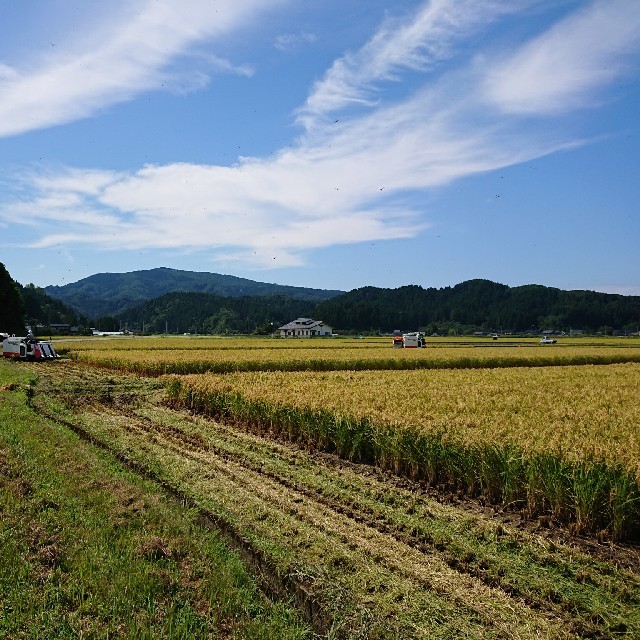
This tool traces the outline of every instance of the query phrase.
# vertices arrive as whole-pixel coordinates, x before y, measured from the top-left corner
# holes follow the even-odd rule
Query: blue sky
[[[99,272],[123,272],[162,266],[235,275],[280,284],[347,290],[366,285],[394,287],[410,284],[443,287],[477,277],[512,285],[532,284],[640,295],[640,5],[637,0],[446,0],[385,2],[381,0],[121,0],[81,3],[68,0],[0,1],[0,259],[17,282],[62,285]]]

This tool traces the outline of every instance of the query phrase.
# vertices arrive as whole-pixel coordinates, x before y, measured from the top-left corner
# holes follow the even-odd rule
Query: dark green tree
[[[31,283],[24,287],[18,286],[25,309],[27,323],[34,327],[39,324],[47,330],[45,331],[50,331],[49,326],[53,323],[60,323],[84,327],[87,327],[89,323],[87,319],[73,309],[62,302],[51,297],[42,289]]]
[[[119,321],[116,317],[112,316],[104,316],[97,318],[96,323],[97,328],[101,331],[114,332],[120,330]]]
[[[15,281],[10,276],[3,263],[0,263],[0,331],[20,334],[24,332],[25,328],[25,311],[18,287]]]
[[[396,329],[414,330],[418,327],[427,327],[429,333],[447,333],[451,327],[460,332],[471,332],[480,328],[484,331],[525,331],[550,329],[563,330],[603,327],[618,329],[640,321],[640,296],[625,296],[589,291],[567,291],[539,285],[525,285],[513,288],[486,280],[476,279],[440,289],[427,289],[414,285],[391,289],[368,287],[357,289],[317,304],[313,316],[340,330],[347,328],[361,331],[376,327],[386,332]]]

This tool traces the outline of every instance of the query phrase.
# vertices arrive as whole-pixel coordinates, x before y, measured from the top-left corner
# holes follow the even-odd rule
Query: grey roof
[[[299,318],[278,328],[278,331],[286,330],[305,329],[315,328],[319,326],[324,326],[323,321],[316,320],[307,318]]]

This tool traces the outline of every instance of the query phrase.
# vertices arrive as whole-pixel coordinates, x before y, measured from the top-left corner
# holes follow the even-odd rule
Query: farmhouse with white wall
[[[281,337],[307,337],[332,336],[332,328],[321,321],[307,318],[299,318],[291,322],[282,326],[277,329]]]

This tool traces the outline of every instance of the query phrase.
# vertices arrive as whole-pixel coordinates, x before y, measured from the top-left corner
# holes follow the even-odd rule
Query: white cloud
[[[324,130],[322,140],[306,142],[266,159],[243,158],[233,167],[195,165],[186,163],[145,167],[133,173],[72,170],[31,180],[31,186],[40,193],[30,202],[20,202],[17,209],[24,220],[65,222],[66,232],[46,234],[38,243],[40,247],[63,243],[83,243],[105,248],[172,248],[205,249],[266,266],[299,264],[305,251],[334,245],[414,236],[425,227],[423,205],[405,202],[407,193],[441,186],[455,179],[549,153],[563,144],[536,134],[534,142],[489,121],[482,128],[463,128],[461,124],[466,104],[451,106],[438,89],[422,91],[406,103],[374,110],[359,120]],[[0,209],[0,218],[16,214],[15,205]]]
[[[596,90],[611,84],[629,70],[629,56],[640,52],[640,3],[636,0],[602,0],[592,3],[566,18],[541,36],[526,44],[518,52],[512,53],[488,74],[484,88],[487,101],[507,113],[520,114],[542,114],[557,113],[590,105],[595,98]]]
[[[301,32],[284,34],[277,36],[274,43],[275,48],[283,52],[287,53],[295,51],[304,46],[316,42],[317,38],[314,34],[304,31]]]
[[[238,2],[231,0],[217,0],[214,11],[208,0],[184,0],[178,3],[167,0],[148,0],[142,4],[128,5],[127,11],[120,5],[114,5],[118,14],[109,16],[109,26],[82,25],[78,30],[95,28],[95,40],[91,41],[90,34],[82,33],[77,43],[68,42],[47,50],[47,54],[37,63],[32,61],[28,64],[0,65],[0,136],[8,136],[88,117],[101,109],[129,99],[143,91],[162,88],[178,88],[182,91],[200,87],[208,81],[208,72],[219,71],[250,75],[253,71],[246,65],[237,65],[218,57],[210,57],[206,72],[177,73],[177,78],[165,72],[166,67],[196,44],[223,36],[252,22],[268,8],[280,4],[285,0],[245,0]],[[132,6],[140,9],[132,14]]]
[[[297,144],[268,158],[242,158],[232,167],[175,163],[162,166],[149,165],[133,172],[70,170],[23,178],[24,191],[17,191],[13,202],[0,204],[0,220],[47,225],[48,232],[36,241],[40,247],[62,244],[86,244],[102,248],[210,250],[218,259],[245,261],[263,266],[289,266],[301,263],[308,250],[336,245],[413,236],[426,227],[426,193],[457,179],[507,166],[581,144],[541,123],[521,129],[519,112],[505,116],[504,109],[514,104],[513,81],[517,69],[543,69],[536,61],[541,50],[548,56],[563,35],[578,33],[572,41],[580,44],[598,12],[606,11],[607,4],[596,3],[519,50],[511,67],[506,63],[487,78],[475,60],[435,74],[433,65],[454,54],[458,40],[500,16],[500,11],[512,11],[526,3],[500,3],[476,0],[436,0],[423,6],[411,22],[387,22],[361,50],[337,61],[313,89],[300,117],[308,128]],[[394,103],[373,103],[371,90],[403,69],[429,72],[422,87]],[[593,47],[607,63],[615,64],[633,46],[628,35],[617,48]],[[192,21],[177,28],[176,42],[191,41],[206,26]],[[355,98],[368,104],[364,111],[327,122],[326,116],[348,108]],[[582,59],[568,54],[561,61],[562,77],[569,76],[568,68],[584,69]],[[570,103],[548,82],[546,95],[564,104]],[[568,93],[572,103],[586,85],[576,80]],[[615,24],[622,2],[611,0],[610,24]],[[149,63],[145,77],[149,81],[159,64]],[[149,56],[165,58],[148,43]],[[232,22],[242,17],[229,9],[227,19]],[[594,55],[586,66],[597,66]]]
[[[5,81],[18,79],[18,74],[16,70],[10,66],[6,65],[0,63],[0,82]]]
[[[515,12],[530,3],[525,0],[515,0],[507,3],[494,0],[433,0],[422,4],[416,13],[403,21],[388,20],[376,34],[359,51],[350,53],[335,61],[322,79],[316,82],[312,92],[298,115],[299,122],[309,129],[313,128],[316,122],[343,108],[355,105],[375,106],[376,101],[375,88],[382,82],[396,79],[397,74],[403,70],[425,71],[453,55],[456,43],[469,34],[498,19],[502,15]]]

